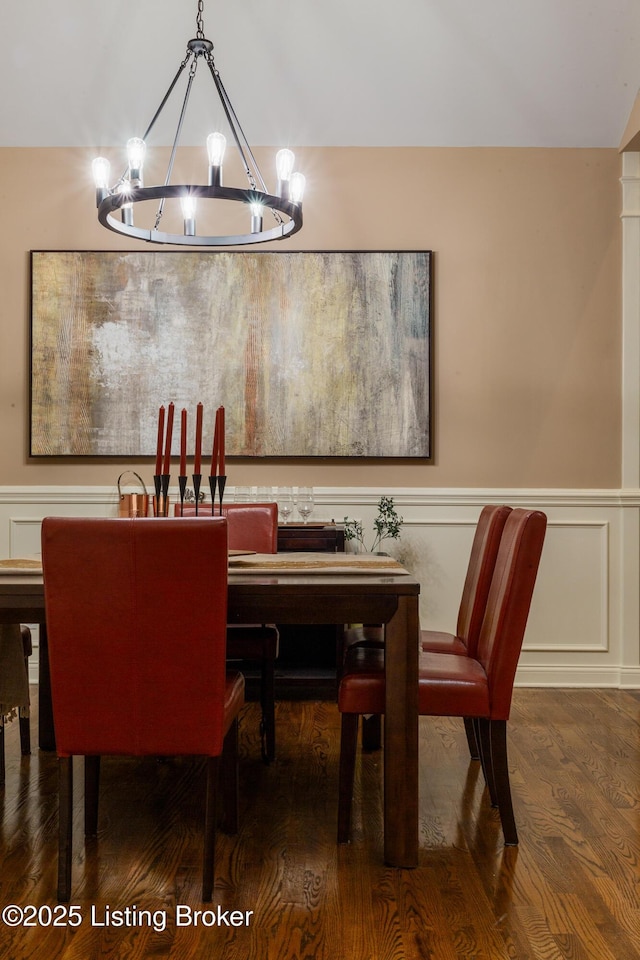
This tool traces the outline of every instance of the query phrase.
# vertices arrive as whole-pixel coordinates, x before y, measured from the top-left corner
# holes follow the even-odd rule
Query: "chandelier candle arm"
[[[202,16],[203,0],[198,0],[196,20],[197,37],[188,41],[186,54],[143,137],[131,137],[127,145],[127,170],[114,186],[109,186],[110,164],[105,157],[97,157],[92,163],[99,222],[106,228],[129,237],[154,243],[196,246],[223,246],[244,245],[281,239],[291,236],[303,227],[302,202],[305,177],[293,169],[295,161],[294,153],[287,148],[280,150],[277,157],[277,184],[275,192],[270,194],[213,59],[213,43],[205,37]],[[249,187],[223,187],[222,167],[226,143],[226,136],[218,131],[207,136],[208,184],[172,184],[171,179],[190,96],[200,56],[205,58],[230,132],[237,148]],[[185,68],[190,63],[189,77],[175,134],[164,185],[146,187],[143,183],[143,170],[148,138]],[[250,231],[216,235],[197,232],[196,199],[209,202],[226,201],[242,204],[247,208],[246,221]],[[161,231],[159,227],[167,202],[182,201],[183,234]],[[159,200],[154,226],[134,225],[134,205],[150,200]],[[264,215],[270,209],[276,226],[264,228]]]

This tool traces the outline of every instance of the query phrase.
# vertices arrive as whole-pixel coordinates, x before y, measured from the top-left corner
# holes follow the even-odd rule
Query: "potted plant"
[[[345,541],[355,541],[364,551],[372,553],[378,552],[383,541],[387,539],[400,539],[400,529],[403,523],[403,517],[399,516],[396,511],[393,498],[382,495],[378,503],[378,514],[374,521],[373,525],[375,536],[370,550],[367,550],[364,540],[363,526],[361,521],[344,517],[344,525]]]

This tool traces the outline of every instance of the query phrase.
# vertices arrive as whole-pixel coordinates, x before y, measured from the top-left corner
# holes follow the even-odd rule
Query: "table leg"
[[[390,866],[407,868],[416,867],[418,863],[418,656],[419,628],[417,596],[400,596],[396,614],[387,625],[385,646],[386,682],[384,761],[384,861]]]
[[[46,627],[46,623],[39,623],[39,673],[38,696],[38,711],[39,745],[41,750],[55,751],[55,734],[54,730],[49,667],[48,646]]]

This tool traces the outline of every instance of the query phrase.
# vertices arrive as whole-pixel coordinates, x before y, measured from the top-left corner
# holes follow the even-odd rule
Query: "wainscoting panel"
[[[548,526],[544,551],[542,556],[523,649],[532,652],[592,652],[607,653],[609,649],[609,524],[596,522],[555,523],[551,521]]]
[[[549,527],[516,683],[531,686],[613,686],[640,687],[640,607],[637,588],[640,581],[639,496],[636,490],[587,491],[419,489],[317,488],[314,520],[348,517],[362,519],[367,543],[373,539],[373,522],[381,493],[391,496],[404,520],[400,541],[385,541],[381,548],[397,557],[421,582],[421,622],[425,628],[454,630],[476,520],[484,503],[503,503],[541,509],[548,515]],[[39,552],[40,521],[45,515],[116,516],[118,496],[113,488],[0,487],[0,556],[30,556]],[[31,662],[32,678],[37,678],[37,648]]]
[[[40,518],[25,518],[11,517],[9,521],[9,557],[24,558],[39,556],[41,551],[40,546],[41,522]]]

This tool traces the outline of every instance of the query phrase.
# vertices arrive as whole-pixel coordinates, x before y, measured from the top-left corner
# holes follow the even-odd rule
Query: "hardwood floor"
[[[626,691],[517,689],[510,724],[510,765],[520,847],[504,848],[497,814],[488,804],[478,764],[469,761],[461,721],[423,718],[421,722],[421,865],[413,872],[386,868],[382,863],[381,802],[381,754],[365,754],[358,761],[352,844],[340,848],[335,844],[339,721],[334,703],[278,703],[278,759],[268,768],[260,760],[255,704],[248,704],[242,730],[240,833],[234,839],[220,834],[212,913],[183,925],[175,923],[179,904],[185,921],[204,905],[199,901],[204,773],[203,762],[188,760],[104,761],[98,840],[85,845],[82,831],[81,762],[77,761],[73,903],[82,922],[75,928],[56,925],[56,758],[43,753],[20,759],[16,723],[6,728],[7,778],[0,795],[0,912],[9,905],[40,908],[40,925],[12,927],[0,920],[0,958],[8,960],[93,960],[99,958],[194,960],[419,960],[640,960],[640,693]]]

